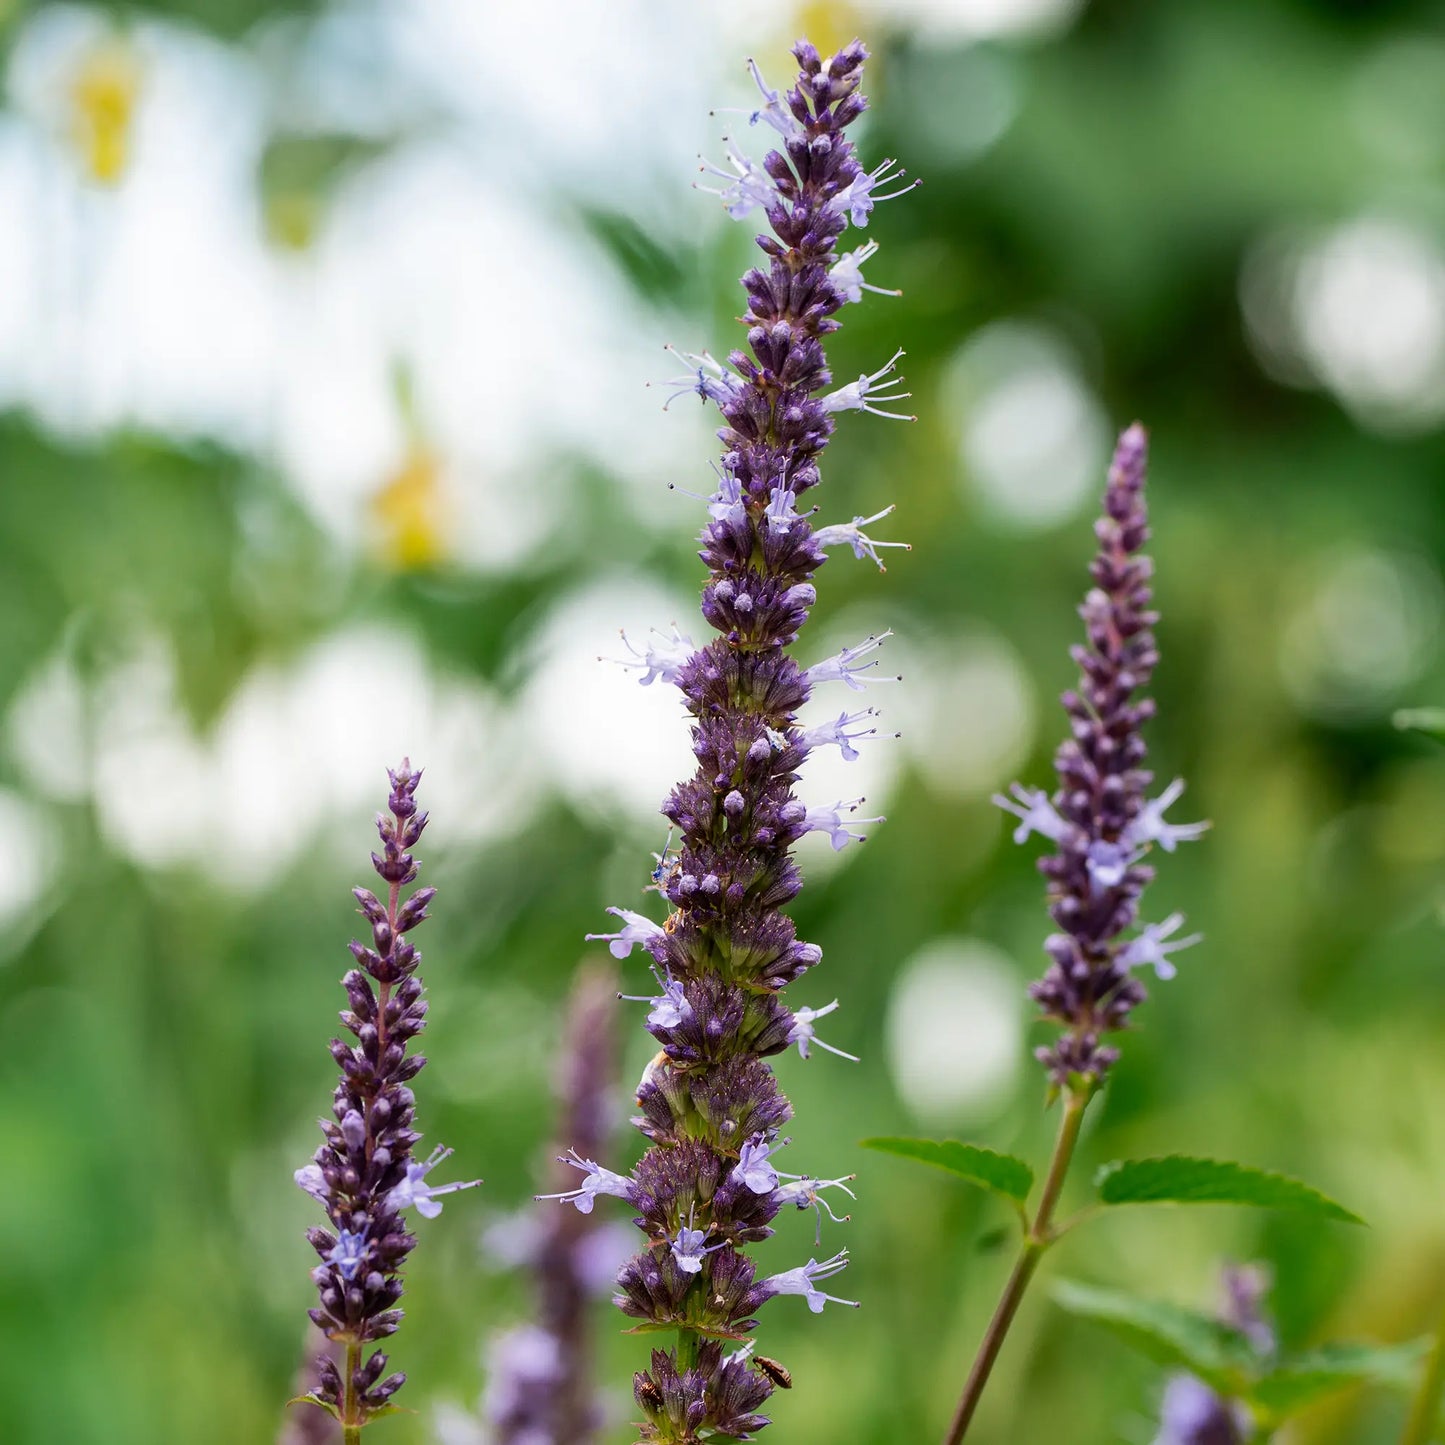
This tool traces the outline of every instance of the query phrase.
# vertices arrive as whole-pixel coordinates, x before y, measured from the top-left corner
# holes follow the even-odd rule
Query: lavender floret
[[[1223,1396],[1194,1376],[1179,1373],[1169,1380],[1162,1403],[1160,1432],[1153,1445],[1243,1445],[1255,1436],[1249,1413],[1239,1402]],[[1270,1361],[1277,1349],[1276,1334],[1264,1315],[1263,1302],[1271,1283],[1268,1270],[1258,1265],[1228,1266],[1222,1272],[1221,1300],[1216,1316],[1220,1323],[1240,1334],[1261,1363]]]
[[[1179,1375],[1171,1379],[1166,1389],[1161,1412],[1161,1429],[1153,1445],[1244,1445],[1251,1434],[1246,1416],[1238,1405],[1222,1398],[1207,1385],[1193,1376]]]
[[[1012,836],[1021,844],[1035,832],[1056,846],[1038,865],[1048,881],[1049,912],[1061,931],[1045,941],[1052,964],[1030,991],[1045,1016],[1065,1026],[1065,1035],[1037,1053],[1055,1085],[1093,1087],[1103,1080],[1118,1054],[1102,1037],[1121,1028],[1147,993],[1136,972],[1151,966],[1160,980],[1175,976],[1171,954],[1200,940],[1197,934],[1175,939],[1184,917],[1176,913],[1125,938],[1138,925],[1140,896],[1155,872],[1143,860],[1154,843],[1168,852],[1202,834],[1208,823],[1170,824],[1163,815],[1185,786],[1177,779],[1152,801],[1145,794],[1153,775],[1143,767],[1147,752],[1141,727],[1154,714],[1153,700],[1138,694],[1147,686],[1158,658],[1152,628],[1159,618],[1150,607],[1152,562],[1139,554],[1149,535],[1144,494],[1147,438],[1137,423],[1122,433],[1111,464],[1102,517],[1094,526],[1100,547],[1090,568],[1094,584],[1080,608],[1088,639],[1071,653],[1082,674],[1079,687],[1062,695],[1073,733],[1055,753],[1058,787],[1053,795],[1015,783],[1009,796],[993,800],[1020,820]]]
[[[800,70],[795,89],[775,92],[752,65],[762,104],[749,118],[781,141],[759,164],[730,143],[725,166],[703,168],[720,182],[706,185],[736,219],[761,210],[773,232],[757,239],[767,261],[744,276],[748,352],[685,355],[669,401],[693,394],[721,410],[723,454],[700,540],[707,571],[700,610],[717,636],[698,649],[676,627],[628,650],[641,682],[670,681],[682,691],[691,716],[696,775],[676,787],[661,810],[682,840],[659,855],[651,884],[674,910],[662,925],[621,907],[617,932],[595,935],[623,959],[637,946],[650,953],[659,992],[635,996],[650,1005],[645,1025],[661,1047],[638,1084],[638,1126],[653,1144],[629,1177],[580,1161],[588,1181],[557,1197],[584,1207],[598,1191],[624,1194],[648,1243],[620,1272],[617,1304],[645,1330],[678,1329],[677,1349],[658,1351],[634,1381],[643,1441],[749,1440],[769,1422],[760,1409],[787,1371],[742,1349],[724,1355],[724,1342],[746,1340],[760,1306],[779,1295],[801,1295],[815,1313],[835,1297],[820,1287],[847,1264],[846,1252],[759,1280],[747,1252],[788,1204],[842,1222],[819,1193],[847,1182],[780,1174],[772,1161],[791,1110],[765,1060],[795,1044],[806,1059],[810,1045],[852,1058],[816,1037],[815,1021],[839,1005],[789,1010],[778,994],[820,961],[820,949],[798,939],[784,908],[802,886],[789,850],[806,832],[821,831],[840,849],[861,838],[860,800],[809,805],[793,796],[799,769],[813,749],[834,744],[851,760],[858,741],[876,736],[874,709],[840,713],[834,721],[805,731],[796,716],[815,688],[836,681],[857,692],[878,676],[884,632],[804,670],[788,653],[817,598],[812,579],[833,545],[880,566],[882,542],[865,531],[892,509],[814,529],[804,497],[820,483],[818,460],[841,413],[855,410],[903,420],[899,352],[878,370],[835,388],[821,345],[843,307],[869,290],[859,269],[878,249],[872,242],[840,256],[837,242],[848,225],[864,226],[877,202],[902,193],[892,160],[864,173],[844,132],[866,106],[858,88],[867,51],[856,41],[827,61],[804,41],[793,48]]]
[[[349,1003],[340,1020],[356,1042],[333,1039],[329,1049],[342,1074],[333,1097],[332,1118],[321,1123],[324,1140],[312,1162],[295,1173],[296,1184],[324,1206],[332,1229],[312,1228],[306,1235],[322,1262],[311,1272],[321,1300],[309,1316],[326,1337],[345,1349],[341,1365],[328,1356],[320,1362],[317,1387],[308,1398],[335,1413],[349,1440],[402,1387],[404,1374],[384,1375],[388,1357],[377,1351],[362,1363],[363,1346],[393,1334],[401,1321],[402,1268],[415,1243],[401,1212],[413,1206],[424,1218],[441,1213],[440,1196],[478,1183],[431,1184],[426,1175],[452,1151],[438,1148],[424,1161],[415,1161],[414,1097],[408,1085],[427,1061],[407,1048],[425,1024],[427,1007],[417,970],[422,957],[405,936],[425,919],[436,890],[422,887],[403,902],[402,889],[415,880],[419,868],[411,852],[426,826],[427,815],[417,811],[414,795],[422,774],[405,760],[390,776],[389,815],[377,816],[382,853],[372,855],[373,866],[388,886],[385,904],[366,888],[354,892],[372,930],[372,945],[350,944],[357,966],[342,979]]]

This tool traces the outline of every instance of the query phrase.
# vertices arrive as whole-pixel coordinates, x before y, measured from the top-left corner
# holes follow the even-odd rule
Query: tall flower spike
[[[1061,931],[1046,942],[1052,965],[1030,992],[1046,1016],[1065,1026],[1065,1036],[1037,1054],[1056,1084],[1093,1087],[1105,1077],[1118,1052],[1102,1042],[1103,1035],[1121,1028],[1146,994],[1136,970],[1151,965],[1161,980],[1176,972],[1168,955],[1198,941],[1199,935],[1173,940],[1184,919],[1178,913],[1127,938],[1138,921],[1140,894],[1154,875],[1144,857],[1154,843],[1167,851],[1202,834],[1208,824],[1166,824],[1162,814],[1184,789],[1179,779],[1150,801],[1142,726],[1154,713],[1153,701],[1138,695],[1149,681],[1157,660],[1149,582],[1153,566],[1140,552],[1149,535],[1144,494],[1147,440],[1138,423],[1121,434],[1111,467],[1091,573],[1094,584],[1080,608],[1088,643],[1072,650],[1082,674],[1079,687],[1062,695],[1072,732],[1055,755],[1059,786],[1053,797],[1014,783],[1011,798],[997,796],[994,801],[1021,820],[1013,836],[1020,843],[1035,831],[1055,846],[1039,865],[1048,881],[1049,911]]]
[[[821,482],[818,461],[841,410],[878,411],[896,396],[896,359],[872,375],[832,391],[822,343],[844,305],[863,296],[861,265],[876,248],[869,243],[840,258],[836,243],[848,224],[864,223],[890,166],[864,173],[844,132],[865,106],[858,89],[866,51],[856,42],[825,62],[806,41],[793,50],[801,70],[793,90],[774,92],[752,67],[763,103],[751,118],[781,139],[760,165],[731,144],[715,190],[736,218],[761,209],[773,231],[757,239],[766,260],[745,277],[747,346],[718,363],[699,353],[677,391],[696,392],[721,411],[723,454],[718,489],[704,499],[702,614],[716,636],[685,657],[680,633],[636,656],[643,683],[661,678],[679,686],[691,715],[696,774],[675,788],[662,809],[681,841],[658,858],[651,882],[672,910],[664,924],[618,907],[619,931],[599,935],[619,958],[645,948],[660,992],[631,995],[650,1004],[645,1026],[660,1047],[638,1083],[639,1126],[652,1144],[630,1176],[615,1176],[582,1159],[588,1180],[559,1197],[585,1208],[606,1191],[626,1197],[646,1238],[644,1248],[620,1271],[617,1304],[646,1331],[677,1329],[677,1347],[658,1351],[634,1380],[642,1441],[687,1445],[710,1439],[750,1440],[768,1421],[759,1409],[788,1372],[749,1348],[757,1310],[773,1296],[801,1294],[815,1313],[833,1299],[821,1285],[846,1266],[846,1251],[760,1280],[747,1253],[785,1207],[814,1211],[818,1230],[844,1223],[823,1191],[847,1190],[847,1178],[781,1176],[773,1161],[790,1108],[765,1060],[793,1045],[853,1057],[816,1037],[815,1022],[838,1005],[790,1010],[778,995],[822,958],[781,911],[802,886],[789,849],[809,830],[825,831],[839,849],[858,836],[854,803],[809,809],[793,795],[799,772],[812,749],[835,744],[847,759],[875,732],[869,708],[805,730],[796,718],[817,685],[835,681],[857,692],[877,677],[881,633],[805,670],[788,653],[815,602],[813,577],[832,545],[878,563],[882,546],[863,530],[892,510],[814,530],[809,492]]]
[[[529,1253],[538,1295],[534,1321],[500,1336],[489,1350],[489,1383],[482,1407],[494,1445],[587,1445],[596,1439],[606,1417],[593,1380],[591,1303],[611,1280],[597,1278],[599,1253],[605,1264],[610,1235],[579,1205],[578,1210],[546,1208],[538,1214],[536,1244]],[[614,1100],[617,1064],[614,966],[605,963],[582,966],[573,986],[555,1080],[560,1107],[560,1140],[570,1151],[553,1169],[559,1184],[579,1158],[607,1151],[620,1116]]]
[[[427,1007],[417,970],[422,957],[405,936],[423,921],[436,890],[422,887],[403,901],[402,889],[415,880],[419,867],[410,851],[424,831],[428,815],[417,811],[414,795],[422,774],[405,761],[390,776],[389,814],[376,819],[383,852],[372,854],[373,867],[387,885],[386,902],[361,887],[354,892],[372,932],[372,945],[350,944],[357,966],[342,979],[349,1005],[340,1019],[356,1043],[333,1039],[330,1051],[342,1073],[333,1097],[332,1120],[322,1122],[323,1142],[311,1163],[295,1173],[296,1184],[324,1206],[332,1229],[312,1228],[307,1237],[322,1262],[312,1272],[321,1303],[309,1313],[316,1326],[343,1350],[343,1359],[321,1361],[318,1387],[305,1398],[329,1411],[340,1422],[346,1445],[358,1440],[360,1431],[405,1382],[404,1374],[384,1375],[388,1357],[376,1351],[363,1363],[364,1347],[395,1332],[401,1319],[402,1268],[415,1243],[401,1212],[414,1206],[418,1215],[429,1218],[442,1212],[439,1197],[481,1182],[437,1184],[426,1178],[452,1151],[438,1147],[424,1162],[415,1160],[414,1099],[409,1084],[427,1061],[407,1048],[425,1024]]]

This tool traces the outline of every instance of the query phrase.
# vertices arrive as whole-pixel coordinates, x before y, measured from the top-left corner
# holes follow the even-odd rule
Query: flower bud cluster
[[[401,1319],[402,1268],[416,1241],[401,1215],[409,1207],[430,1218],[441,1212],[439,1197],[469,1184],[431,1185],[426,1176],[450,1151],[438,1149],[425,1161],[416,1161],[415,1098],[409,1085],[426,1059],[407,1050],[426,1022],[427,1005],[417,970],[422,956],[405,936],[425,920],[435,889],[421,888],[403,901],[402,889],[416,879],[419,867],[411,852],[428,822],[413,798],[422,773],[405,762],[390,773],[389,814],[377,816],[382,852],[372,854],[373,867],[387,886],[386,903],[363,887],[354,892],[371,930],[371,944],[350,944],[356,965],[342,980],[349,1004],[339,1017],[351,1040],[333,1038],[329,1049],[341,1073],[333,1098],[331,1118],[320,1121],[324,1138],[311,1163],[295,1173],[296,1183],[324,1206],[331,1228],[312,1228],[306,1236],[321,1260],[311,1274],[320,1298],[310,1317],[329,1339],[346,1347],[345,1364],[327,1356],[320,1363],[318,1386],[310,1398],[333,1412],[345,1427],[358,1428],[383,1409],[405,1380],[403,1373],[386,1375],[387,1356],[379,1351],[362,1361],[360,1348],[394,1333]]]
[[[815,529],[799,503],[820,483],[818,458],[844,410],[899,417],[897,359],[834,390],[822,346],[841,309],[869,290],[859,268],[878,249],[871,243],[840,257],[836,243],[847,226],[863,226],[897,174],[891,161],[864,172],[844,131],[866,107],[858,88],[867,51],[856,41],[828,60],[800,41],[797,85],[782,95],[752,67],[763,103],[749,118],[781,143],[758,164],[732,147],[715,190],[735,219],[761,209],[772,231],[757,238],[766,262],[743,276],[748,346],[719,363],[703,353],[676,387],[720,408],[724,451],[701,537],[703,618],[717,636],[698,649],[676,628],[629,652],[644,684],[663,679],[680,688],[691,716],[695,775],[675,788],[662,809],[681,841],[659,855],[652,885],[671,908],[665,924],[617,907],[618,931],[601,935],[620,959],[639,946],[649,953],[658,992],[647,996],[646,1026],[660,1048],[637,1089],[638,1125],[651,1144],[633,1173],[622,1176],[576,1154],[569,1161],[586,1176],[562,1197],[589,1211],[603,1193],[628,1200],[647,1244],[620,1272],[617,1303],[645,1332],[677,1330],[678,1347],[658,1350],[634,1382],[643,1440],[687,1445],[707,1438],[749,1439],[769,1421],[760,1411],[774,1389],[791,1383],[784,1367],[751,1353],[756,1312],[772,1297],[799,1294],[816,1313],[831,1299],[821,1285],[846,1266],[846,1251],[761,1279],[748,1253],[787,1206],[806,1210],[838,1220],[823,1191],[847,1191],[847,1180],[782,1174],[773,1161],[791,1110],[766,1060],[791,1047],[832,1049],[816,1036],[816,1021],[836,1007],[789,1007],[781,991],[819,963],[821,950],[799,938],[783,909],[802,887],[790,850],[807,832],[820,831],[841,849],[881,819],[856,816],[861,799],[809,807],[792,792],[810,752],[835,744],[848,759],[875,733],[870,708],[809,729],[797,714],[816,688],[835,681],[856,692],[875,682],[881,634],[805,670],[788,654],[817,597],[812,579],[833,544],[878,564],[880,543],[861,530],[891,511]]]
[[[1122,433],[1112,460],[1102,516],[1094,525],[1099,547],[1091,566],[1093,585],[1080,608],[1088,642],[1070,652],[1081,673],[1079,686],[1061,697],[1072,731],[1054,757],[1059,786],[1053,795],[1014,784],[1011,797],[993,800],[1020,819],[1013,838],[1021,844],[1034,831],[1055,844],[1055,851],[1038,862],[1047,881],[1050,913],[1060,931],[1045,941],[1051,966],[1030,991],[1046,1017],[1065,1025],[1066,1034],[1037,1053],[1056,1086],[1093,1086],[1102,1080],[1118,1055],[1102,1036],[1122,1028],[1146,992],[1135,971],[1150,965],[1162,980],[1175,974],[1169,955],[1198,941],[1198,935],[1174,939],[1184,917],[1176,913],[1125,938],[1138,921],[1140,897],[1155,872],[1144,860],[1154,844],[1168,852],[1200,836],[1208,824],[1169,824],[1163,814],[1184,788],[1178,779],[1151,801],[1142,726],[1154,715],[1154,700],[1140,696],[1159,658],[1152,629],[1159,616],[1150,608],[1152,561],[1139,553],[1149,536],[1144,492],[1147,438],[1137,423]]]

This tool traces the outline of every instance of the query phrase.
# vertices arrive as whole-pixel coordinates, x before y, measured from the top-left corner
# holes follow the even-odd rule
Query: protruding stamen
[[[991,802],[1022,820],[1013,833],[1014,843],[1023,844],[1033,831],[1052,841],[1059,841],[1068,831],[1069,825],[1057,811],[1047,794],[1041,789],[1028,788],[1016,782],[1010,785],[1013,799],[997,794],[993,795]]]
[[[845,761],[855,761],[860,755],[853,743],[878,736],[878,728],[871,726],[860,726],[863,720],[878,717],[878,711],[872,707],[851,713],[844,712],[835,720],[804,731],[800,744],[810,751],[822,746],[838,745]],[[902,734],[894,733],[887,735],[896,738]]]
[[[828,1005],[818,1009],[804,1007],[794,1011],[792,1024],[789,1031],[788,1042],[797,1045],[800,1057],[808,1059],[810,1045],[815,1044],[829,1052],[854,1062],[860,1061],[857,1057],[828,1044],[816,1037],[815,1020],[834,1012],[840,1005],[836,999]]]
[[[909,398],[912,394],[891,389],[905,384],[902,376],[890,376],[899,360],[905,353],[901,349],[876,373],[861,375],[856,382],[850,383],[822,397],[820,403],[826,411],[859,410],[890,419],[917,420],[916,416],[884,410],[874,405],[872,401],[883,401],[891,403]]]
[[[861,527],[883,519],[895,510],[896,503],[869,517],[855,516],[850,523],[829,525],[814,532],[814,540],[818,545],[826,547],[845,543],[852,547],[855,557],[862,559],[866,557],[874,562],[882,572],[888,570],[876,552],[879,547],[894,547],[912,551],[911,545],[905,542],[879,541],[869,537],[861,531]]]
[[[851,817],[865,800],[861,797],[850,803],[841,800],[831,805],[810,807],[806,810],[804,821],[806,831],[820,831],[828,834],[834,851],[840,851],[853,841],[866,841],[866,835],[852,831],[856,827],[879,824],[886,821],[886,817],[860,818]]]
[[[736,400],[742,388],[741,380],[705,351],[701,353],[682,353],[669,343],[663,348],[691,366],[685,374],[670,379],[662,384],[673,388],[663,405],[664,412],[680,395],[697,394],[704,403],[710,400],[722,407]]]
[[[440,1196],[478,1186],[482,1183],[481,1179],[435,1186],[424,1183],[424,1175],[455,1152],[450,1148],[438,1146],[424,1162],[408,1162],[405,1178],[388,1193],[387,1201],[391,1208],[398,1211],[414,1205],[423,1217],[434,1218],[442,1212],[443,1206],[437,1201]]]
[[[765,210],[779,198],[775,184],[762,166],[737,151],[729,141],[727,148],[727,159],[733,170],[723,169],[705,160],[699,171],[720,178],[728,184],[721,187],[693,183],[696,189],[718,196],[723,202],[730,217],[736,220],[744,219],[753,209],[761,207]]]
[[[1146,801],[1140,812],[1124,829],[1122,840],[1137,847],[1156,842],[1167,852],[1173,852],[1179,842],[1196,840],[1212,826],[1208,821],[1186,824],[1172,824],[1165,822],[1163,814],[1184,791],[1185,784],[1182,778],[1177,778],[1155,799]]]
[[[607,912],[623,920],[623,926],[617,933],[600,935],[584,934],[585,941],[609,941],[609,950],[616,958],[623,959],[628,957],[634,945],[645,945],[650,939],[659,935],[664,931],[662,926],[636,912],[616,907],[607,907]]]
[[[1127,969],[1143,966],[1152,966],[1159,980],[1171,979],[1177,975],[1177,967],[1169,960],[1168,955],[1199,943],[1204,936],[1199,933],[1165,942],[1184,924],[1184,915],[1176,911],[1159,923],[1144,926],[1139,935],[1118,952],[1115,961],[1121,967]]]
[[[861,247],[843,254],[829,270],[829,276],[836,288],[843,294],[846,303],[861,303],[863,291],[898,297],[903,294],[901,290],[883,288],[863,281],[861,267],[879,250],[879,242],[871,240]]]
[[[632,659],[622,659],[599,657],[599,661],[613,662],[625,669],[638,669],[643,673],[638,682],[645,687],[659,678],[670,683],[675,681],[681,668],[693,656],[694,648],[692,641],[673,622],[667,634],[653,628],[649,635],[650,639],[644,651],[639,651],[628,638],[625,630],[620,633],[625,648],[632,654]]]
[[[826,1301],[857,1308],[859,1303],[828,1295],[815,1288],[815,1281],[830,1279],[847,1267],[848,1254],[845,1248],[832,1258],[820,1263],[810,1258],[806,1265],[766,1278],[762,1283],[772,1296],[785,1295],[803,1295],[812,1313],[821,1313]]]
[[[618,999],[625,1001],[647,1002],[652,1006],[647,1018],[648,1025],[669,1029],[678,1027],[684,1020],[692,1015],[692,1009],[686,997],[683,982],[660,974],[654,965],[652,971],[662,992],[655,996],[632,996],[618,993]]]
[[[824,681],[841,681],[853,691],[864,691],[868,682],[901,681],[901,677],[874,676],[864,680],[859,675],[879,666],[879,658],[864,662],[858,661],[878,649],[887,638],[893,635],[890,629],[879,634],[871,635],[858,645],[844,648],[837,654],[805,670],[804,677],[810,687]]]
[[[590,1159],[585,1159],[569,1148],[567,1155],[559,1157],[558,1161],[583,1170],[587,1177],[579,1188],[571,1191],[533,1196],[537,1201],[550,1200],[572,1203],[580,1213],[591,1214],[598,1194],[606,1194],[632,1201],[633,1182],[630,1177],[619,1175],[600,1166]]]
[[[871,172],[862,172],[830,202],[831,207],[840,214],[846,214],[854,226],[865,227],[875,203],[900,197],[921,183],[917,180],[887,194],[874,194],[879,186],[902,180],[906,173],[905,169],[890,170],[897,163],[890,158],[885,160]]]
[[[771,127],[786,139],[803,134],[803,128],[786,104],[784,98],[779,92],[768,87],[755,60],[749,57],[747,64],[751,74],[763,98],[764,104],[756,110],[750,111],[728,107],[716,109],[713,114],[744,114],[748,116],[749,124],[755,126],[760,120]]]
[[[769,1157],[786,1144],[787,1140],[769,1143],[764,1135],[758,1134],[743,1144],[738,1162],[731,1171],[731,1177],[735,1182],[742,1183],[755,1194],[769,1194],[778,1187],[779,1176]]]
[[[820,1195],[822,1190],[834,1187],[839,1188],[851,1198],[856,1200],[856,1196],[847,1184],[857,1177],[852,1174],[834,1180],[821,1180],[804,1176],[797,1177],[795,1181],[781,1186],[775,1193],[780,1204],[793,1203],[799,1210],[812,1208],[817,1216],[815,1235],[815,1247],[821,1243],[821,1219],[824,1210],[834,1223],[842,1224],[850,1220],[852,1215],[837,1216],[830,1203]]]

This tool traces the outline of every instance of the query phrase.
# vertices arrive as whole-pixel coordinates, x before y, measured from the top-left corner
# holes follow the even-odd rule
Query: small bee
[[[768,1357],[753,1356],[753,1364],[776,1386],[783,1389],[792,1389],[793,1381],[790,1372],[779,1362]]]
[[[673,830],[670,826],[662,853],[654,853],[655,866],[650,875],[652,882],[645,891],[657,891],[662,894],[681,873],[681,851],[673,849],[671,842]]]
[[[668,1056],[665,1050],[659,1050],[657,1054],[650,1060],[644,1069],[635,1093],[635,1101],[640,1105],[642,1101],[641,1096],[644,1089],[647,1085],[655,1083],[655,1076],[658,1070],[667,1062]]]

